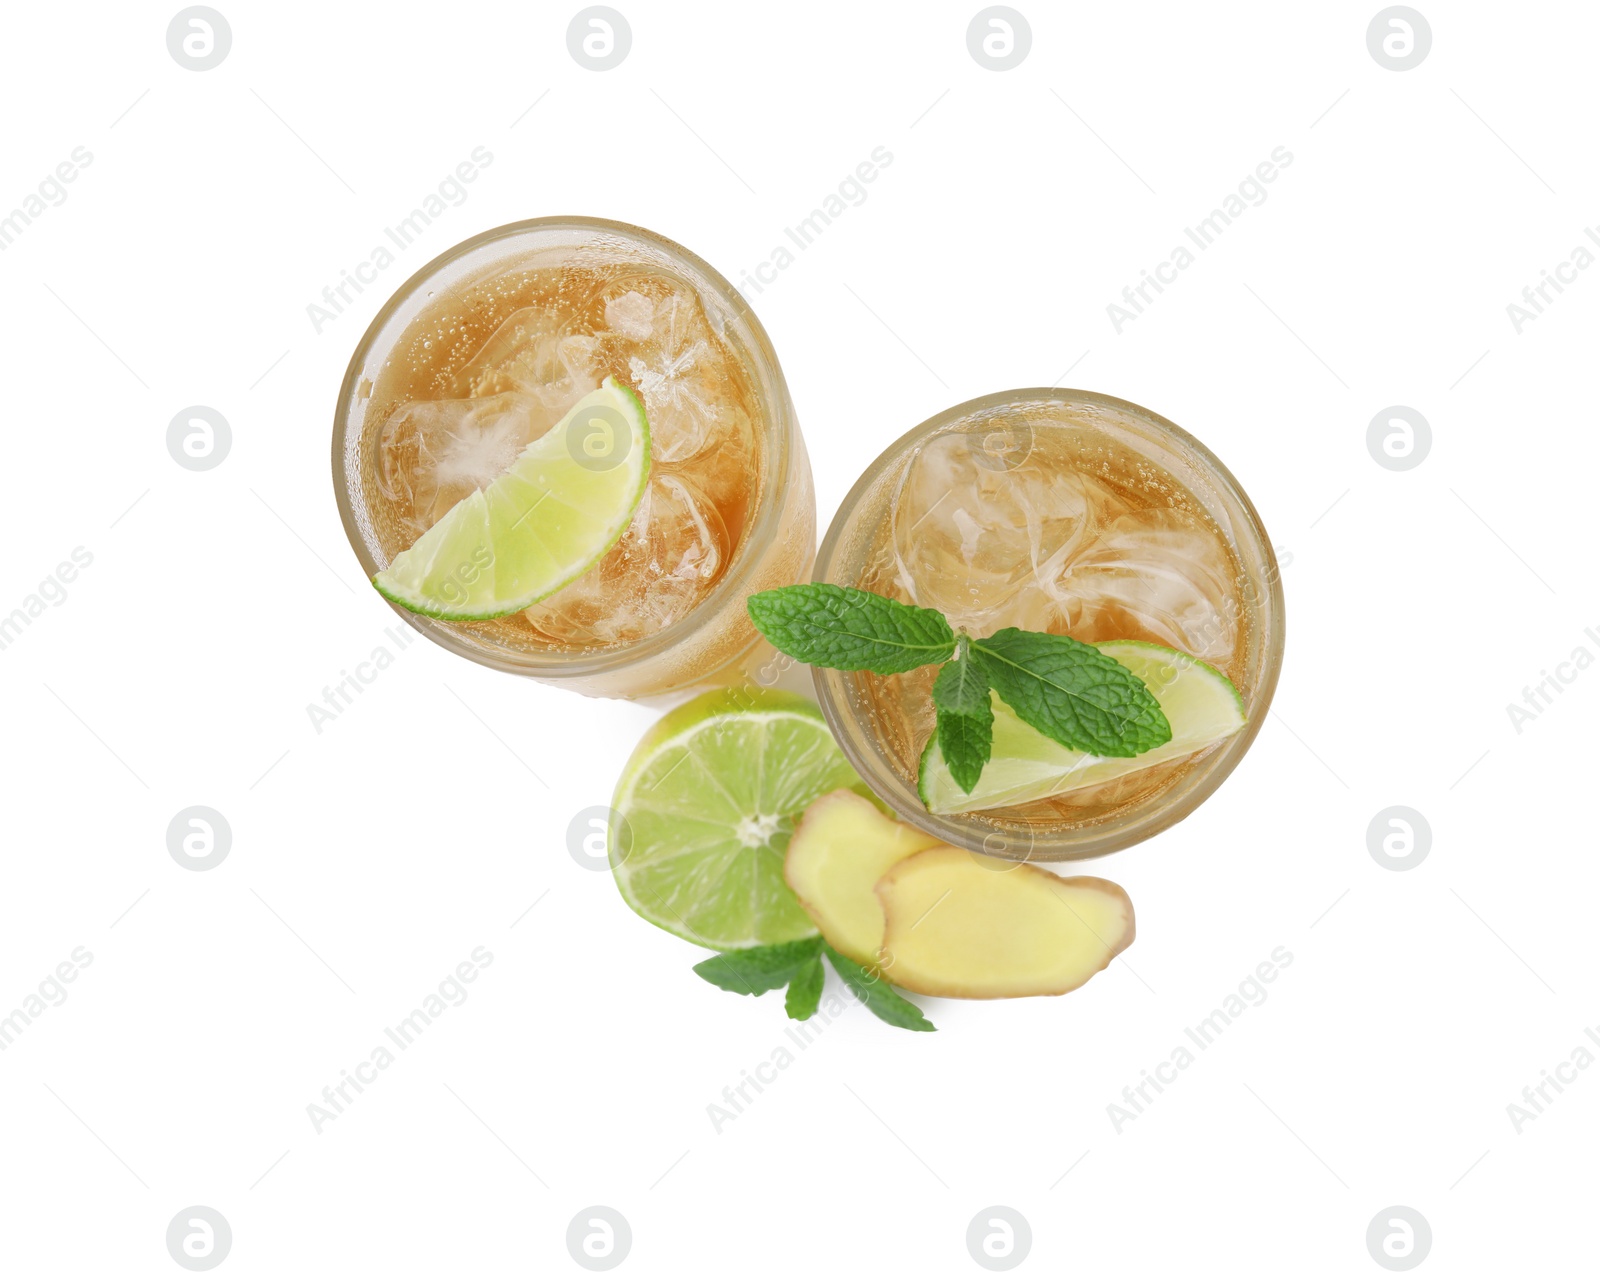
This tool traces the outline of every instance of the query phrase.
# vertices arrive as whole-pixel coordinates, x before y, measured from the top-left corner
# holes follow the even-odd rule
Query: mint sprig
[[[759,995],[786,985],[785,1009],[791,1019],[806,1021],[818,1010],[824,985],[823,955],[867,1010],[890,1025],[911,1030],[932,1032],[935,1028],[915,1005],[896,993],[878,973],[866,969],[841,955],[817,936],[785,943],[722,952],[694,966],[693,971],[712,984],[737,994]]]
[[[1153,694],[1133,671],[1095,648],[1067,636],[1007,628],[980,639],[954,630],[940,612],[896,601],[862,590],[812,582],[757,593],[748,598],[748,611],[757,629],[781,652],[813,666],[886,675],[944,662],[932,688],[939,748],[957,783],[969,794],[976,785],[993,748],[991,690],[1029,726],[1067,748],[1106,757],[1130,758],[1171,741],[1172,729]]]

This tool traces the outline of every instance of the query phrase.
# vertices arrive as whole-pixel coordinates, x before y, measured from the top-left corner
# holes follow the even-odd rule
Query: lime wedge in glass
[[[971,794],[962,791],[942,759],[935,737],[930,739],[919,765],[918,792],[930,813],[952,814],[1028,803],[1073,790],[1096,785],[1202,750],[1238,732],[1246,723],[1243,702],[1233,684],[1214,668],[1181,652],[1155,644],[1133,641],[1112,641],[1094,647],[1133,670],[1155,696],[1173,731],[1168,743],[1130,758],[1108,758],[1068,749],[1025,724],[997,696],[991,695],[994,717],[991,756]]]
[[[645,735],[627,763],[613,799],[609,849],[616,881],[627,904],[651,923],[708,949],[727,950],[777,943],[816,935],[817,930],[784,880],[784,857],[795,825],[811,801],[838,788],[866,789],[835,743],[816,705],[805,699],[782,691],[748,687],[707,692],[668,714]]]
[[[458,503],[373,579],[375,587],[388,599],[410,611],[449,621],[486,620],[515,613],[560,589],[590,569],[613,545],[627,527],[644,492],[651,465],[650,436],[642,403],[632,390],[608,377],[602,386],[579,401],[555,427],[528,445],[505,473]]]

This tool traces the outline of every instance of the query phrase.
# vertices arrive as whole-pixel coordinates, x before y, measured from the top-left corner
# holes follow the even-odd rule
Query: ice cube
[[[580,398],[600,385],[601,377],[596,367],[597,340],[588,334],[572,333],[544,307],[527,307],[512,313],[457,375],[457,386],[464,395],[480,396],[519,390],[537,399],[557,421]]]
[[[937,435],[920,448],[904,474],[891,511],[897,582],[912,602],[944,612],[953,625],[984,635],[1008,625],[1037,630],[1058,629],[1056,585],[1074,555],[1092,541],[1096,519],[1119,509],[1116,498],[1093,478],[1083,475],[1042,431],[1022,458],[997,463],[991,446],[994,432],[983,428]]]
[[[630,524],[612,550],[578,580],[525,611],[524,617],[540,632],[555,642],[588,647],[628,643],[643,639],[685,617],[714,585],[726,560],[728,535],[716,510],[689,481],[669,473],[654,474]]]
[[[457,502],[494,480],[510,466],[523,449],[549,426],[536,400],[522,393],[512,392],[482,398],[411,402],[400,405],[386,420],[379,441],[377,467],[380,488],[418,534],[432,526]]]
[[[1219,665],[1227,665],[1235,649],[1238,612],[1233,602],[1231,558],[1218,531],[1198,514],[1177,508],[1128,512],[1109,522],[1093,545],[1075,559],[1060,586],[1068,632],[1085,640],[1140,639],[1161,643]]]
[[[734,360],[719,345],[697,294],[657,279],[634,279],[605,300],[605,316],[610,329],[602,336],[603,348],[619,364],[618,375],[644,399],[654,456],[663,463],[681,463],[726,440],[737,429],[726,381]]]
[[[654,304],[650,298],[635,290],[630,290],[617,297],[607,299],[604,308],[605,321],[608,328],[636,341],[650,338],[653,328]]]

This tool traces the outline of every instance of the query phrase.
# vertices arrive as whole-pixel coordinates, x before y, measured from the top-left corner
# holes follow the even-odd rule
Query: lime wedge
[[[936,739],[931,737],[920,762],[918,792],[930,813],[951,814],[1027,803],[1101,783],[1199,751],[1238,732],[1246,724],[1243,702],[1233,684],[1214,668],[1181,652],[1155,644],[1133,641],[1112,641],[1094,647],[1133,670],[1156,697],[1172,728],[1170,742],[1131,758],[1108,758],[1072,750],[1057,743],[1022,722],[997,696],[991,695],[994,717],[991,757],[972,793],[963,793],[944,764]]]
[[[748,688],[709,691],[668,714],[645,735],[627,763],[613,799],[609,849],[616,881],[627,904],[645,919],[685,939],[719,951],[812,937],[818,931],[784,880],[784,857],[798,818],[815,798],[842,787],[865,788],[834,742],[818,708],[805,698],[775,690]]]
[[[627,527],[645,489],[651,465],[650,436],[642,404],[635,392],[608,377],[601,387],[582,398],[553,429],[529,444],[504,474],[459,502],[373,579],[383,596],[410,611],[449,621],[486,620],[515,613],[560,589],[590,569],[612,546]]]

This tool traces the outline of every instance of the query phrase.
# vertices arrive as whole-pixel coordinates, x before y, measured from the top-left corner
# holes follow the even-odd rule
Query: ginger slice
[[[961,998],[995,998],[1066,993],[1085,983],[1135,939],[1133,904],[1120,886],[1095,877],[1062,878],[1032,865],[999,860],[940,845],[901,860],[889,868],[875,887],[886,919],[879,966],[884,978],[892,984],[922,994]]]
[[[942,843],[935,837],[883,815],[872,803],[851,790],[838,790],[817,798],[806,810],[789,843],[784,864],[785,879],[830,946],[865,967],[875,967],[884,931],[884,913],[873,887],[886,871],[905,858]]]

